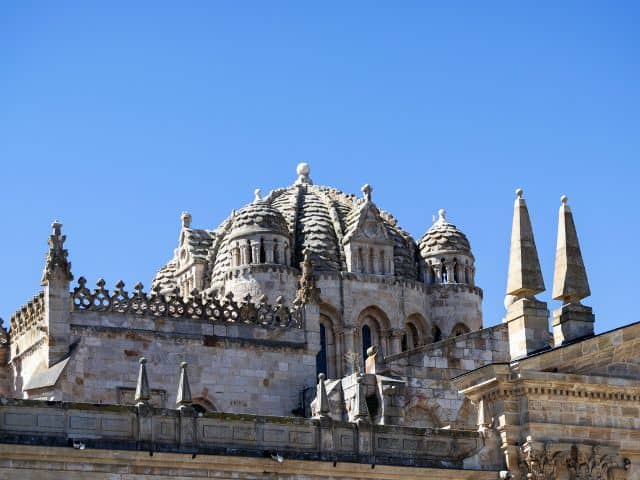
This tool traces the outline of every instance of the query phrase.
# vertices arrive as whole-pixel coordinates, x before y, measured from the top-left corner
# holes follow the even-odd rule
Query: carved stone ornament
[[[626,479],[630,463],[630,459],[619,456],[615,447],[608,446],[549,443],[541,443],[528,440],[519,449],[519,461],[522,478],[534,480],[554,480],[560,478],[566,478],[570,480],[603,480]]]
[[[221,297],[193,289],[187,297],[181,297],[177,287],[169,295],[161,294],[159,285],[155,287],[150,294],[145,293],[143,285],[138,282],[134,287],[134,292],[130,293],[124,290],[125,284],[120,280],[116,285],[116,289],[112,292],[105,288],[105,283],[103,279],[98,280],[96,289],[92,290],[86,286],[87,280],[82,276],[78,280],[78,286],[73,289],[71,296],[74,312],[93,311],[135,314],[141,316],[199,319],[230,324],[238,323],[251,324],[266,328],[302,328],[302,310],[296,306],[290,307],[284,303],[284,298],[278,297],[273,305],[268,304],[264,296],[255,303],[250,295],[246,295],[242,302],[236,302],[232,291]],[[12,316],[12,326],[26,323],[21,317],[14,320]]]
[[[56,221],[52,222],[52,233],[48,238],[49,249],[46,256],[45,265],[41,282],[44,286],[52,279],[55,274],[64,280],[69,281],[73,280],[73,276],[71,273],[71,264],[68,260],[68,254],[67,250],[63,248],[66,236],[61,234],[61,230],[62,224]]]
[[[301,265],[302,272],[299,283],[299,288],[295,303],[300,304],[320,304],[320,288],[317,287],[316,280],[313,274],[313,262],[311,261],[309,249],[305,249],[304,254],[304,259]]]

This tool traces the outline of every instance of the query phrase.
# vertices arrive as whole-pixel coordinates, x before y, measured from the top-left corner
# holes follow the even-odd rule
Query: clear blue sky
[[[294,182],[297,162],[310,162],[314,181],[357,193],[363,183],[373,184],[376,204],[394,214],[405,229],[419,239],[438,208],[447,208],[449,218],[467,233],[477,260],[477,283],[484,289],[485,326],[502,320],[514,189],[525,188],[548,291],[539,296],[557,309],[550,297],[559,196],[567,193],[575,216],[593,294],[585,303],[594,307],[598,332],[640,320],[636,294],[640,268],[638,198],[640,135],[640,9],[637,2],[162,2],[3,2],[0,12],[0,211],[2,219],[0,293],[0,315],[7,321],[13,311],[38,291],[50,222],[55,218],[63,222],[75,277],[86,276],[92,284],[101,276],[112,286],[121,278],[130,286],[140,279],[148,286],[156,269],[169,259],[177,241],[180,211],[191,211],[196,228],[214,228],[233,209],[251,201],[254,187],[268,190]]]

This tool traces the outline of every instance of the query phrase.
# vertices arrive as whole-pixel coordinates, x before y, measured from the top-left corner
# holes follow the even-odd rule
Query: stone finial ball
[[[562,195],[560,199],[562,204],[567,204],[568,200],[568,197],[566,195]]]
[[[320,381],[324,381],[326,377],[327,376],[323,373],[319,373],[318,376],[318,380]]]
[[[299,176],[307,177],[310,173],[310,167],[308,163],[302,162],[297,165],[296,171]]]
[[[444,219],[446,216],[446,210],[444,209],[439,209],[438,212],[438,217]]]
[[[522,188],[519,188],[515,190],[516,195],[518,198],[522,198],[524,192]]]
[[[141,357],[139,360],[140,365],[141,364],[145,364],[147,363],[147,359],[145,357]]]

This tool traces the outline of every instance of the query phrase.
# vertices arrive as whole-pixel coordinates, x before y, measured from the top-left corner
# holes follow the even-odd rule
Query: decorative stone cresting
[[[44,315],[45,311],[44,300],[44,292],[40,292],[35,296],[12,315],[10,321],[11,335],[19,335],[37,326],[44,326]]]
[[[99,279],[96,284],[97,288],[92,291],[86,285],[86,278],[80,277],[72,293],[73,311],[89,311],[127,313],[159,317],[166,316],[175,318],[200,319],[215,322],[252,324],[269,328],[303,328],[301,305],[291,308],[285,305],[284,298],[280,296],[273,305],[268,304],[265,296],[261,297],[256,304],[249,293],[239,302],[235,301],[233,293],[229,292],[223,297],[214,296],[193,289],[188,297],[184,298],[179,295],[179,289],[175,288],[170,295],[163,295],[157,285],[149,295],[143,291],[143,286],[139,281],[135,286],[132,294],[124,290],[125,282],[119,281],[116,285],[116,289],[112,292],[105,288],[105,280]]]

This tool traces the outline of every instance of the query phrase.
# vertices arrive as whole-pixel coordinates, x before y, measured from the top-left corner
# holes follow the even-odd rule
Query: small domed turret
[[[229,239],[231,247],[231,266],[235,267],[250,264],[271,263],[290,265],[290,235],[286,220],[279,211],[261,198],[260,191],[256,189],[255,200],[235,213],[229,231]]]
[[[419,242],[420,253],[426,264],[425,269],[425,280],[426,284],[457,283],[474,285],[474,258],[467,237],[453,224],[447,221],[445,210],[441,209],[438,213],[439,217],[424,235]]]

